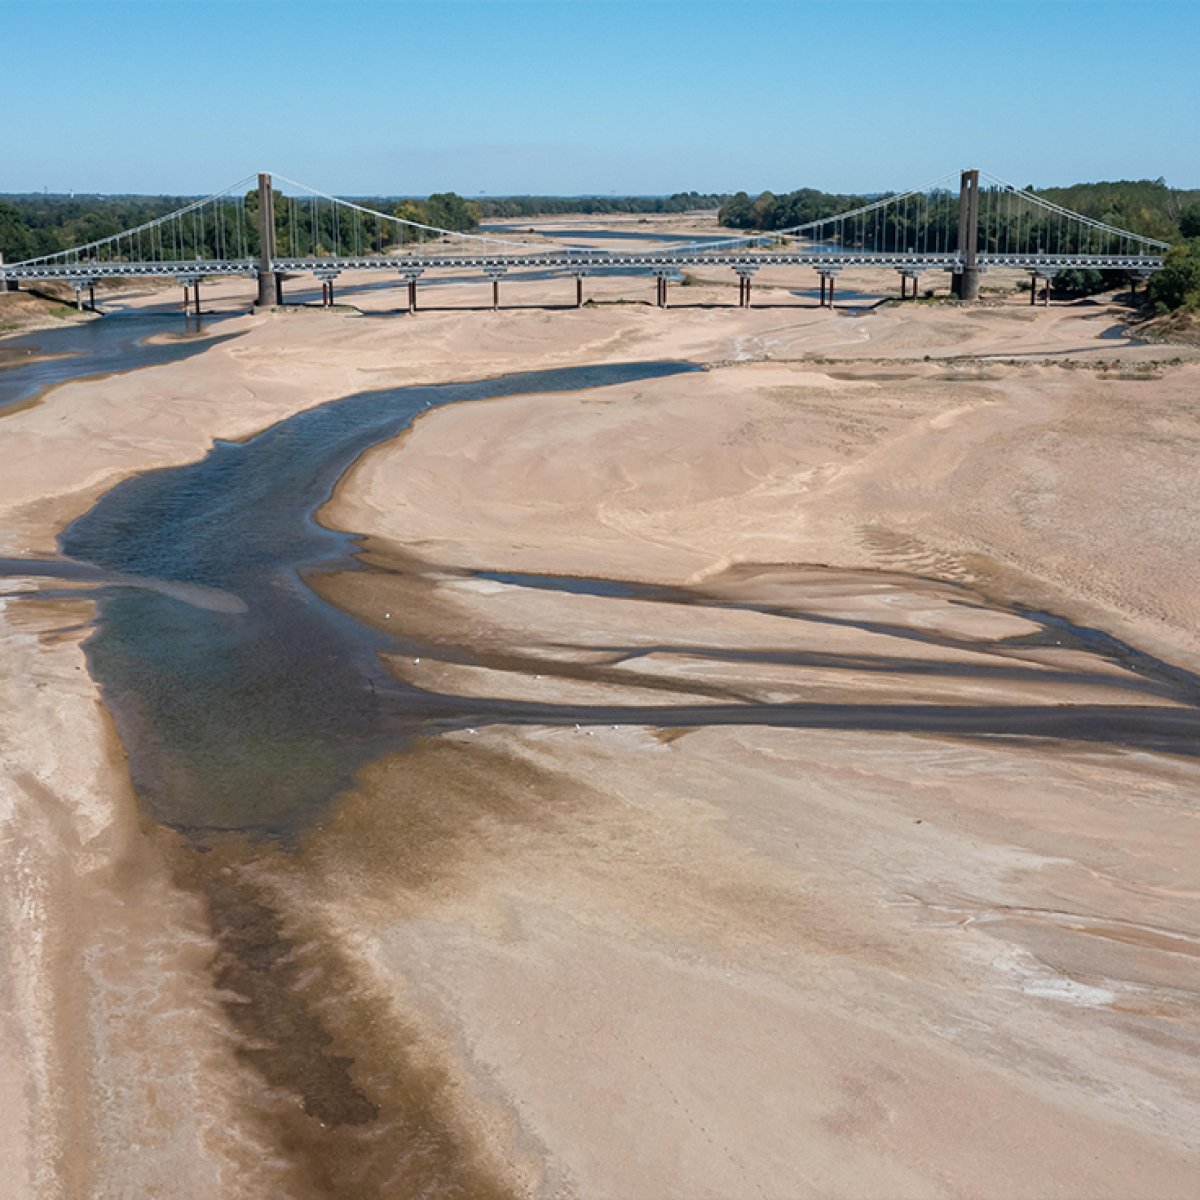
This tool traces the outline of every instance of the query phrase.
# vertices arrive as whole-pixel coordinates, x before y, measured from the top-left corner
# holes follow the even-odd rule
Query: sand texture
[[[385,752],[295,845],[221,843],[202,855],[140,813],[120,743],[82,652],[95,610],[85,590],[9,573],[0,586],[0,821],[4,957],[0,962],[0,1194],[27,1198],[528,1196],[627,1200],[825,1197],[1186,1198],[1200,1182],[1198,758],[1158,746],[1143,730],[1195,711],[1188,673],[1200,670],[1200,362],[1194,349],[1132,344],[1107,300],[1030,311],[1019,298],[971,310],[912,304],[827,312],[792,294],[807,278],[755,281],[756,309],[732,309],[733,278],[673,288],[668,311],[626,302],[648,280],[588,279],[593,305],[573,310],[573,281],[504,282],[507,309],[492,313],[485,281],[423,287],[420,315],[391,315],[403,293],[344,277],[339,310],[245,315],[220,324],[232,337],[183,362],[57,386],[0,418],[0,557],[52,556],[59,530],[123,477],[200,458],[215,438],[243,438],[308,406],[359,391],[585,363],[685,359],[707,370],[585,392],[514,397],[428,412],[405,435],[369,450],[343,479],[319,519],[362,536],[362,570],[320,573],[311,585],[363,621],[403,634],[412,650],[387,660],[393,674],[436,692],[607,714],[579,722],[479,722]],[[1153,658],[1114,657],[1039,610],[1105,631]],[[213,309],[244,306],[244,280],[206,288]],[[136,312],[164,298],[125,290],[109,303]],[[273,1045],[244,1018],[254,1006],[271,1011]]]

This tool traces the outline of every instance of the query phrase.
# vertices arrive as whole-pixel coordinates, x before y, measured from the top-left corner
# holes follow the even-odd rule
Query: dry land
[[[323,523],[363,535],[363,570],[313,578],[324,597],[420,648],[388,662],[397,677],[443,693],[605,713],[577,723],[489,723],[411,742],[377,759],[294,846],[219,844],[202,855],[140,814],[120,744],[81,650],[94,612],[85,590],[58,597],[34,577],[5,579],[0,604],[0,693],[3,963],[0,967],[0,1194],[15,1197],[508,1196],[645,1198],[938,1197],[1187,1198],[1200,1182],[1197,995],[1200,990],[1200,760],[1139,741],[1138,720],[1196,705],[1184,673],[1200,671],[1200,350],[1131,342],[1108,299],[1033,311],[1018,297],[971,309],[921,304],[816,309],[799,274],[755,280],[756,309],[735,310],[733,277],[672,288],[670,310],[652,309],[645,278],[588,279],[589,306],[573,310],[573,281],[504,282],[505,310],[492,313],[486,281],[423,285],[420,315],[395,315],[403,291],[344,277],[338,307],[238,317],[220,328],[241,335],[186,361],[57,387],[0,420],[0,556],[50,556],[59,530],[125,476],[200,458],[215,438],[242,438],[301,409],[356,391],[589,363],[686,358],[706,371],[585,392],[521,396],[441,409],[360,458],[321,513]],[[1100,629],[1182,672],[1106,655],[1042,610]],[[1091,712],[1130,735],[1089,739],[1063,721]],[[213,309],[245,307],[244,281],[205,288]],[[269,1038],[235,1016],[252,999],[277,1017]],[[127,311],[173,299],[150,290],[112,299]],[[881,280],[845,275],[838,287],[869,294]]]

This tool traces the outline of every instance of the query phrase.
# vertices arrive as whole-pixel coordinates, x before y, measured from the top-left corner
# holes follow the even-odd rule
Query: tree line
[[[1148,296],[1160,311],[1200,311],[1200,189],[1173,189],[1162,178],[1155,180],[1095,182],[1057,188],[1025,189],[1038,197],[1108,225],[1177,245],[1167,253],[1165,269],[1152,278]],[[957,246],[958,196],[950,191],[932,194],[919,207],[887,206],[876,214],[847,222],[830,235],[849,247],[870,245],[889,252],[923,248],[954,250]],[[737,193],[721,206],[718,220],[727,227],[767,233],[827,219],[867,205],[884,196],[829,193],[808,187],[780,195]],[[1002,253],[1010,242],[1065,253],[1106,248],[1103,233],[1091,232],[1050,215],[1023,214],[999,206],[980,212],[980,247]],[[1072,294],[1089,294],[1127,280],[1123,272],[1074,270],[1060,273],[1055,282],[1056,289]]]
[[[197,197],[15,194],[0,197],[0,252],[9,263],[42,256],[104,239],[171,213],[194,201]],[[558,214],[669,213],[714,208],[728,199],[727,195],[690,191],[667,196],[587,197],[513,196],[467,200],[452,191],[423,197],[362,197],[356,203],[415,223],[455,231],[473,231],[481,220]],[[416,240],[423,235],[363,213],[352,219],[326,205],[274,193],[277,244],[283,253],[293,247],[316,247],[325,253],[358,241],[365,247],[384,249]],[[240,231],[240,247],[253,256],[258,254],[257,190],[245,194],[245,228]],[[224,239],[212,228],[192,231],[189,256],[215,254]]]
[[[704,193],[689,191],[665,196],[627,196],[623,197],[575,196],[536,196],[481,197],[470,202],[480,217],[486,219],[569,214],[599,215],[620,213],[641,214],[680,213],[718,208],[730,199],[728,193]]]

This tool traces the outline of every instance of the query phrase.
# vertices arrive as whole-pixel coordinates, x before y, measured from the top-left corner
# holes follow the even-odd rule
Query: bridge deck
[[[271,269],[287,273],[334,273],[344,271],[387,271],[410,277],[431,269],[476,270],[490,275],[525,269],[555,270],[584,274],[596,269],[625,268],[665,273],[682,268],[722,267],[751,272],[768,267],[804,267],[832,273],[847,268],[871,268],[904,271],[962,271],[962,261],[957,253],[923,254],[866,251],[753,253],[749,252],[679,252],[665,251],[619,252],[581,250],[539,253],[384,255],[353,257],[275,258]],[[260,269],[256,259],[201,259],[145,262],[129,261],[19,264],[0,265],[0,279],[19,280],[55,279],[78,280],[142,277],[254,276]],[[1162,269],[1161,255],[1079,254],[980,254],[975,258],[978,267],[1051,273],[1067,269],[1111,269],[1147,273]]]

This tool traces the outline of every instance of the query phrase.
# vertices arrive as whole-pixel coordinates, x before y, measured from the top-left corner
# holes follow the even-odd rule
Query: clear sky
[[[980,166],[1019,185],[1164,176],[1177,186],[1200,186],[1200,2],[1196,0],[934,0],[794,0],[788,4],[737,0],[558,0],[539,4],[508,0],[0,0],[0,190],[209,192],[265,168],[340,194],[511,193],[662,193],[680,190],[789,190],[803,185],[857,193],[914,186],[965,166]]]

